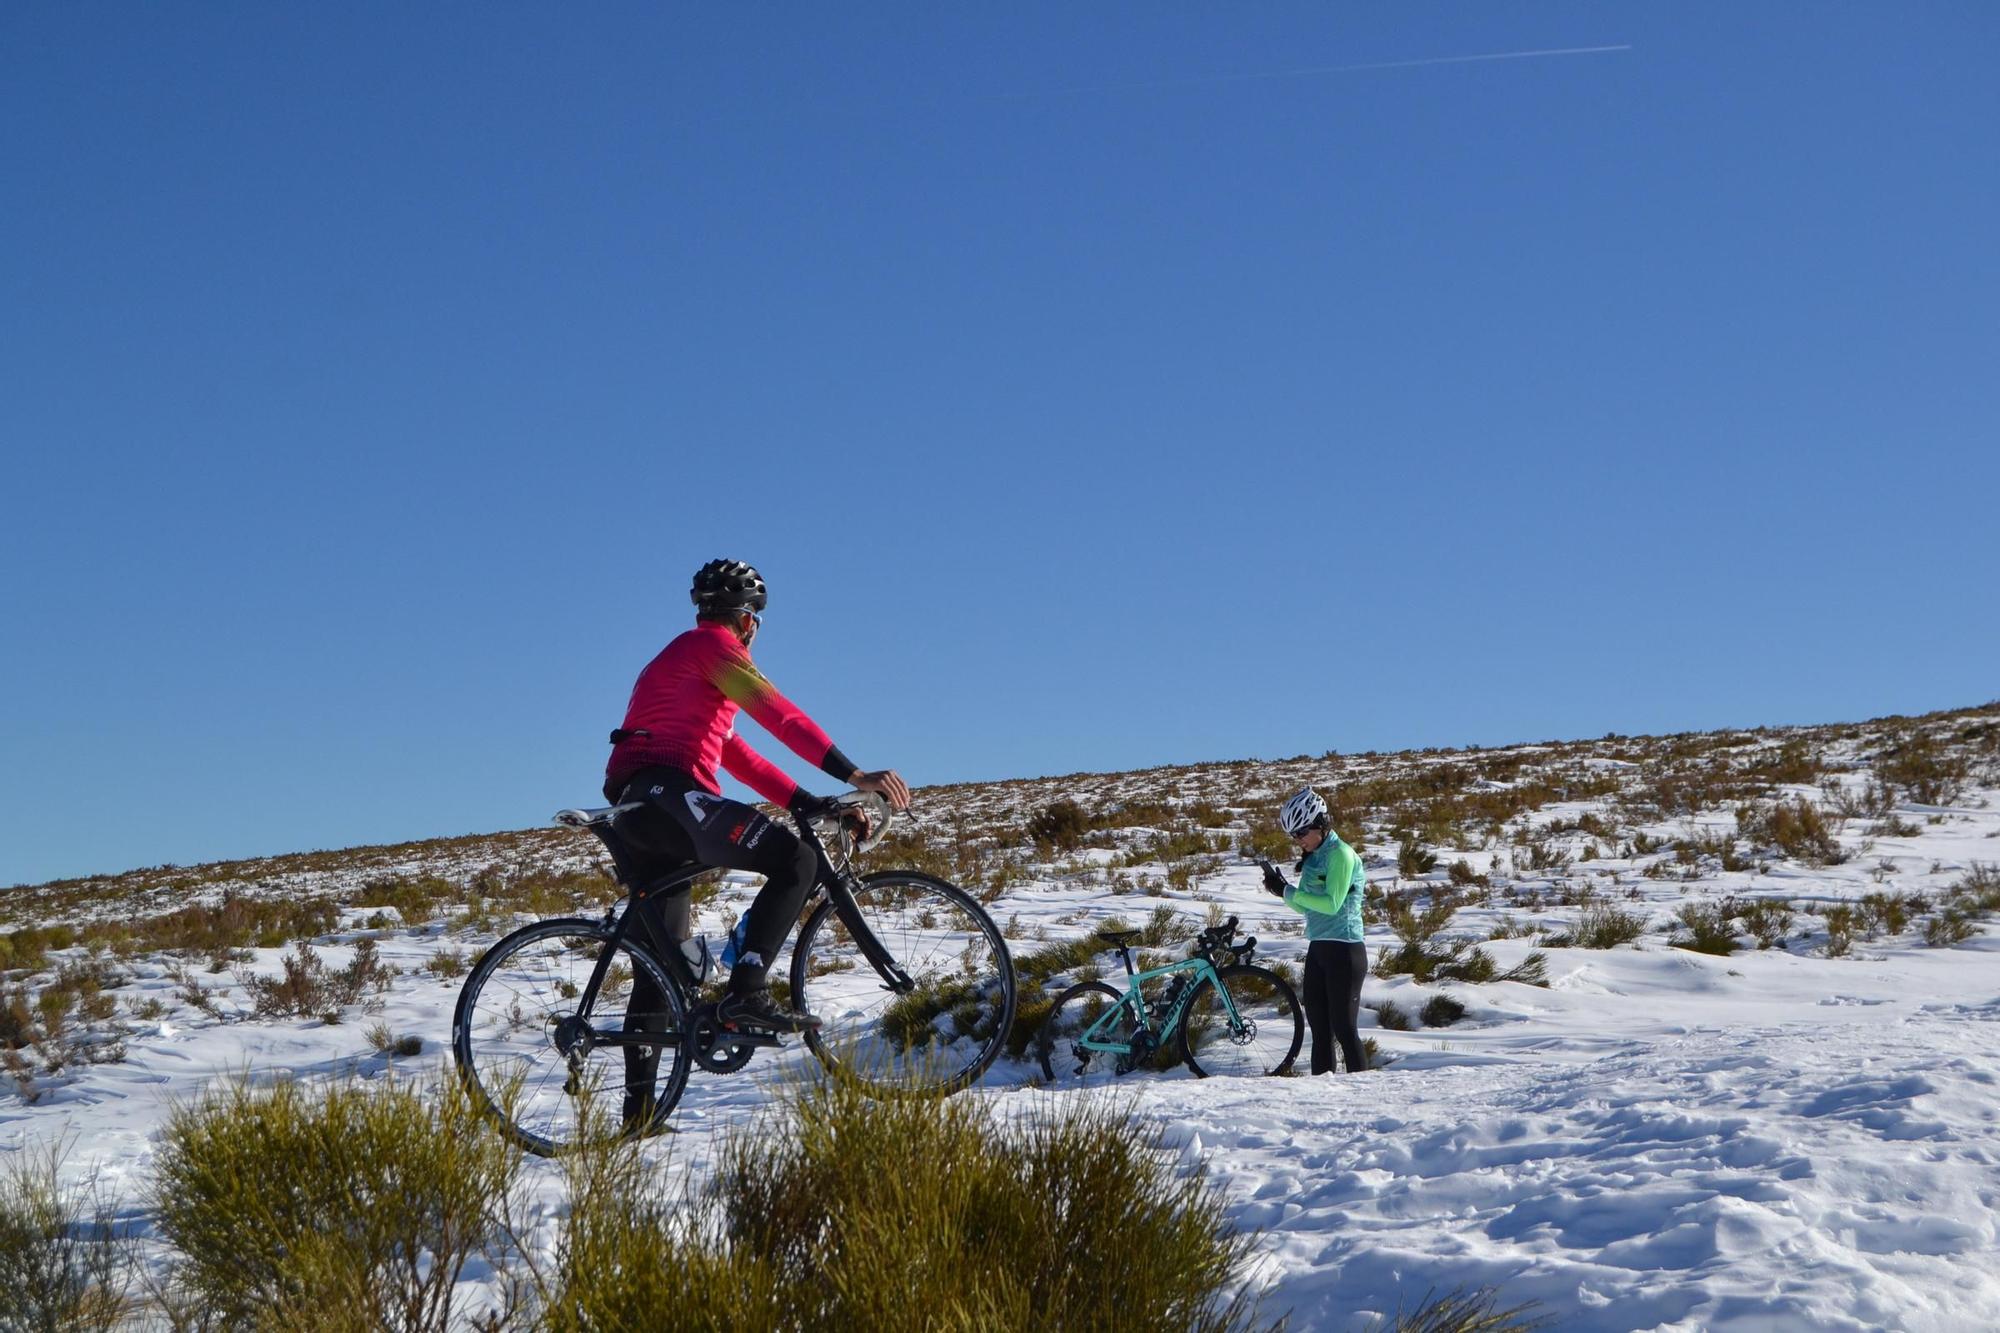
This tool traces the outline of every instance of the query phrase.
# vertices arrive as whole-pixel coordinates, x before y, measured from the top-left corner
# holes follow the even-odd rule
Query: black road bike
[[[663,939],[629,901],[598,918],[566,917],[535,922],[497,941],[472,967],[458,997],[453,1023],[453,1058],[473,1096],[517,1144],[538,1155],[557,1155],[587,1138],[643,1135],[661,1128],[683,1093],[692,1067],[723,1075],[743,1069],[759,1048],[783,1046],[778,1034],[722,1028],[702,990],[709,962],[700,942]],[[779,997],[821,1017],[823,1026],[804,1035],[807,1045],[828,1070],[891,1094],[948,1094],[970,1085],[988,1068],[1005,1042],[1017,1004],[1014,970],[1000,930],[978,900],[957,886],[910,869],[858,873],[853,860],[879,840],[889,821],[888,805],[872,794],[852,793],[825,819],[796,821],[802,838],[819,853],[820,871],[793,949],[788,981],[773,979]],[[561,811],[555,822],[595,832],[616,853],[619,819],[641,802]],[[647,888],[649,896],[682,891],[710,867],[696,864]],[[873,808],[874,822],[856,817],[863,805]]]

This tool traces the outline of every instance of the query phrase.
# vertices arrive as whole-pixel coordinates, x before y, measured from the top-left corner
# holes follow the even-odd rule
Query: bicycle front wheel
[[[453,1053],[460,1075],[476,1100],[516,1144],[538,1155],[553,1156],[591,1141],[643,1134],[663,1121],[684,1090],[689,1070],[683,1051],[685,998],[657,960],[628,937],[619,941],[587,1022],[577,1016],[578,1006],[598,960],[614,938],[611,926],[581,918],[536,922],[501,939],[475,963],[461,990],[453,1019]]]
[[[1222,1075],[1257,1076],[1286,1074],[1290,1070],[1302,1044],[1304,1024],[1300,1006],[1290,985],[1274,971],[1254,965],[1238,965],[1220,969],[1219,978],[1228,995],[1227,1000],[1211,980],[1204,980],[1191,997],[1178,1034],[1182,1056],[1197,1076]]]
[[[829,899],[810,914],[792,956],[791,985],[796,1005],[821,1017],[822,1027],[805,1035],[808,1045],[830,1071],[865,1081],[884,1091],[948,1094],[974,1083],[999,1053],[1013,1021],[1016,998],[1014,969],[999,928],[975,898],[956,886],[912,871],[882,871],[864,877],[853,889],[862,922],[915,986],[904,994],[890,991]]]

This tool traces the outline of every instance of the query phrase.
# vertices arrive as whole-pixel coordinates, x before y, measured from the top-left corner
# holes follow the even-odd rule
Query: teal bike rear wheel
[[[1131,1057],[1134,1039],[1150,1037],[1139,1028],[1130,1005],[1124,1003],[1121,993],[1106,983],[1088,980],[1072,986],[1058,997],[1037,1037],[1037,1054],[1046,1086],[1059,1089],[1091,1087],[1112,1081],[1136,1063]],[[1124,1048],[1122,1052],[1085,1047],[1080,1042],[1086,1032],[1116,1006],[1118,1014],[1093,1033],[1093,1040],[1116,1044]]]

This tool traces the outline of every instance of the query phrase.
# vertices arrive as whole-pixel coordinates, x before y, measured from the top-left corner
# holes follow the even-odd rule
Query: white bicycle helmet
[[[1290,797],[1281,808],[1279,815],[1280,826],[1287,835],[1296,837],[1325,819],[1328,811],[1325,801],[1313,788],[1307,787]]]

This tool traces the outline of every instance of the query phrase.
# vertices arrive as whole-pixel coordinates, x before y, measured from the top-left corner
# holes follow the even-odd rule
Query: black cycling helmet
[[[767,590],[763,579],[755,568],[742,561],[715,559],[702,566],[694,576],[690,596],[700,616],[724,616],[748,611],[761,612],[767,604]]]

